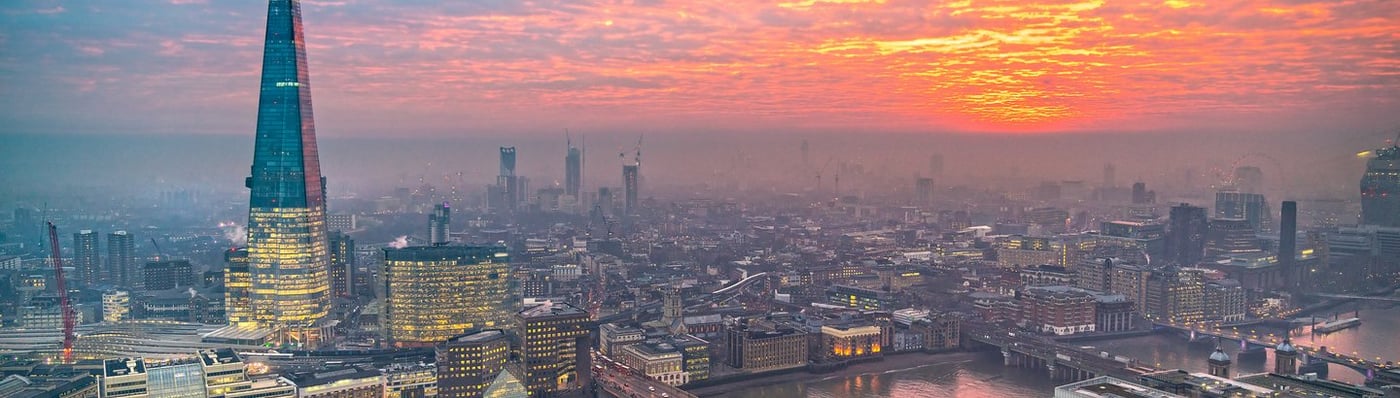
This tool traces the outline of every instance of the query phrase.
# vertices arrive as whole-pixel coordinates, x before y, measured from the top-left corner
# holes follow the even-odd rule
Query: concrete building
[[[743,319],[730,326],[726,334],[726,361],[729,366],[753,372],[806,366],[808,362],[809,340],[806,333],[798,329],[758,319]]]
[[[488,387],[504,369],[510,356],[510,338],[503,329],[487,329],[473,332],[451,338],[436,349],[437,382],[439,397],[481,397]]]
[[[614,357],[619,354],[622,347],[642,342],[645,338],[645,333],[642,329],[634,327],[622,326],[611,323],[600,325],[599,349],[605,356]]]
[[[148,396],[148,379],[146,365],[144,359],[137,358],[104,359],[100,383],[100,397],[105,398],[122,398],[126,397],[143,398]]]
[[[587,311],[566,303],[546,303],[516,313],[516,333],[521,340],[521,356],[524,364],[525,386],[532,397],[562,394],[588,389],[591,382],[589,331],[591,327],[590,316]]]
[[[433,364],[405,363],[397,363],[383,369],[385,380],[383,396],[389,398],[416,398],[435,397],[439,396],[438,385],[437,367]]]
[[[198,286],[194,271],[193,266],[188,260],[165,260],[163,261],[148,262],[143,269],[143,283],[142,288],[147,291],[158,291],[179,288],[189,288]]]
[[[287,378],[296,386],[299,398],[380,398],[384,396],[385,378],[378,370],[363,370],[355,368],[341,368],[339,369],[329,369],[312,373],[297,374]]]
[[[673,345],[661,342],[643,342],[621,348],[620,362],[643,373],[647,377],[661,382],[671,386],[678,386],[688,382],[688,375],[685,371],[682,351]]]

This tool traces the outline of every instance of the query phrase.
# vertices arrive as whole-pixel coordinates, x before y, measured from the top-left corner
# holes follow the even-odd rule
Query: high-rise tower
[[[320,343],[319,325],[330,308],[330,287],[327,269],[329,260],[324,189],[325,181],[319,166],[300,4],[299,0],[270,0],[268,9],[254,157],[250,175],[244,184],[251,189],[248,229],[248,262],[251,275],[250,306],[257,326],[273,329],[285,344],[312,347]]]
[[[516,173],[516,147],[499,147],[499,172],[497,182],[498,189],[501,196],[501,206],[506,210],[514,210],[520,200],[520,190]]]
[[[445,202],[435,206],[433,213],[429,217],[429,243],[432,245],[441,245],[450,242],[450,208],[449,203]]]
[[[1167,235],[1167,242],[1168,260],[1184,266],[1192,266],[1201,261],[1204,256],[1209,226],[1209,222],[1204,208],[1183,203],[1178,206],[1172,207],[1170,211],[1170,229]]]
[[[91,230],[82,230],[74,234],[74,266],[76,273],[78,286],[92,286],[100,283],[101,267],[98,251],[98,234]]]
[[[636,213],[638,209],[640,164],[623,165],[624,199],[624,214],[632,215]]]
[[[1400,145],[1374,150],[1374,157],[1367,162],[1367,170],[1360,183],[1362,210],[1360,224],[1390,227],[1400,227]]]
[[[134,237],[126,231],[116,231],[108,234],[107,239],[107,252],[105,277],[110,283],[122,287],[130,287],[134,285],[135,280],[140,279],[134,254]]]
[[[1296,264],[1297,240],[1297,203],[1293,201],[1284,201],[1281,206],[1280,223],[1280,239],[1277,254],[1280,268],[1284,275],[1286,287],[1295,291],[1302,285],[1302,272]]]
[[[570,140],[568,146],[565,161],[565,193],[573,197],[577,200],[581,190],[581,185],[583,153],[581,149],[573,146]]]

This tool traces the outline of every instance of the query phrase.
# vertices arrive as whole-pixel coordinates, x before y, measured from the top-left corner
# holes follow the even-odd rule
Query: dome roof
[[[1281,352],[1292,353],[1296,352],[1296,348],[1292,345],[1290,339],[1286,337],[1277,347],[1276,345],[1276,351]]]
[[[1224,352],[1221,348],[1217,347],[1215,351],[1210,355],[1209,360],[1216,362],[1230,362],[1230,356]]]

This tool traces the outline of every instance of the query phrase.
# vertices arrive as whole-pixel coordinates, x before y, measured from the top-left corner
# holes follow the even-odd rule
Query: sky
[[[318,134],[355,137],[476,136],[581,132],[665,133],[872,132],[903,133],[1287,132],[1311,134],[1370,134],[1400,130],[1400,6],[1393,0],[1100,1],[1096,0],[725,0],[542,1],[307,0],[303,12]],[[266,3],[246,0],[13,0],[0,3],[0,133],[252,134]]]

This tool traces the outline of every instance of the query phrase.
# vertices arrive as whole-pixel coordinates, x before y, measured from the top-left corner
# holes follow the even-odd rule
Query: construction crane
[[[156,261],[160,261],[164,257],[162,252],[154,237],[151,237],[150,240],[157,254]]]
[[[56,285],[60,301],[60,309],[63,321],[63,345],[62,360],[66,363],[71,363],[73,355],[73,346],[76,339],[74,313],[68,296],[58,240],[57,227],[51,222],[47,222],[52,263],[54,268]]]

